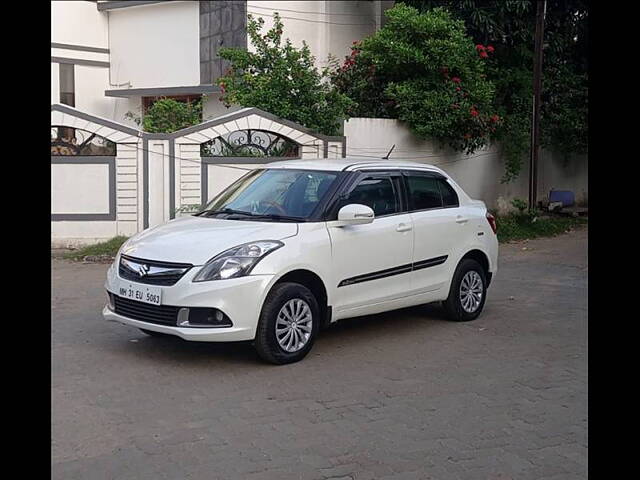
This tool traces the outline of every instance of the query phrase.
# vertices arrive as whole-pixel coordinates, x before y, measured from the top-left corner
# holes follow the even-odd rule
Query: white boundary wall
[[[175,205],[177,210],[208,201],[252,168],[258,168],[264,165],[260,163],[240,163],[236,161],[208,163],[200,157],[200,144],[233,131],[249,129],[265,130],[284,136],[299,144],[301,159],[324,158],[325,144],[327,157],[334,158],[341,157],[343,152],[343,138],[335,137],[326,137],[314,133],[302,127],[280,119],[254,108],[248,108],[235,111],[199,125],[175,133],[175,153],[178,158],[176,170],[176,186]]]
[[[403,159],[435,165],[443,169],[473,198],[482,200],[491,208],[496,208],[502,211],[511,209],[510,200],[514,198],[528,199],[528,158],[524,158],[521,172],[516,180],[506,184],[499,183],[505,170],[497,144],[471,155],[460,154],[449,149],[440,149],[431,142],[421,140],[414,136],[401,121],[390,119],[366,118],[353,118],[344,122],[344,134],[346,138],[347,156],[362,156],[363,160],[369,157],[382,158],[395,145],[391,158],[396,160]],[[588,202],[588,165],[586,155],[572,158],[566,166],[561,155],[542,150],[538,173],[538,199],[547,198],[550,189],[574,191],[577,202],[584,203]]]
[[[296,142],[302,159],[342,157],[344,152],[344,136],[324,136],[255,108],[246,108],[171,134],[151,134],[63,105],[52,105],[50,125],[77,128],[106,138],[116,143],[117,153],[115,157],[75,156],[51,156],[52,245],[61,247],[94,243],[120,235],[129,236],[184,214],[183,209],[203,204],[249,170],[264,165],[246,157],[200,157],[200,144],[237,130],[258,129],[276,133]],[[262,161],[278,161],[275,156]]]
[[[70,107],[57,105],[51,112],[51,125],[78,128],[105,137],[117,144],[117,155],[109,160],[114,166],[113,184],[106,164],[94,165],[95,157],[73,157],[51,156],[51,197],[52,208],[51,237],[53,246],[62,246],[92,243],[119,235],[129,236],[138,231],[142,189],[139,185],[141,162],[140,148],[141,140],[138,132],[121,125],[88,115]],[[93,182],[97,188],[80,184],[87,181]]]

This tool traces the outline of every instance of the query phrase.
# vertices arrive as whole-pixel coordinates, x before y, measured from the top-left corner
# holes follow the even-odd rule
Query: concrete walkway
[[[107,265],[83,265],[52,259],[52,474],[54,479],[330,479],[585,479],[587,464],[587,229],[557,237],[501,246],[500,271],[490,289],[484,314],[471,324],[446,322],[438,308],[427,306],[345,321],[321,335],[310,355],[301,363],[279,367],[263,364],[249,345],[196,344],[148,337],[133,328],[103,322],[99,313],[105,301],[103,286]]]

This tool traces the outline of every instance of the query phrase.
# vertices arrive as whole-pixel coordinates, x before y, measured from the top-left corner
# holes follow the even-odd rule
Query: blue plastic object
[[[549,203],[556,202],[561,202],[564,208],[565,207],[574,205],[575,201],[575,197],[573,191],[551,190],[549,194]]]

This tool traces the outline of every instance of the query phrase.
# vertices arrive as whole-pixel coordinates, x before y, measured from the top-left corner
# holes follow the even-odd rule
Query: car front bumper
[[[134,327],[177,336],[187,341],[221,342],[254,340],[261,309],[266,295],[274,279],[274,275],[251,275],[232,279],[193,283],[192,279],[200,268],[194,268],[182,277],[174,286],[162,286],[162,305],[169,305],[179,307],[205,307],[218,309],[226,314],[234,324],[229,327],[182,327],[148,322],[127,317],[110,309],[109,305],[105,306],[102,313],[105,320],[117,322]],[[106,290],[116,295],[121,281],[130,282],[119,278],[116,267],[111,266],[107,273]]]

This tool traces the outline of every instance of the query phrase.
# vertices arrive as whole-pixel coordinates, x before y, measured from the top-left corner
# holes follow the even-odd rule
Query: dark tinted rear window
[[[417,176],[407,176],[408,190],[411,206],[411,210],[419,210],[442,207],[442,198],[438,184],[438,179],[432,177],[416,175]]]
[[[439,185],[443,201],[443,207],[455,207],[459,205],[459,200],[457,194],[453,188],[446,180],[442,179],[438,179],[438,185]]]
[[[426,175],[407,175],[408,193],[412,211],[446,207],[453,207],[459,205],[458,197],[455,191],[447,181],[443,178]]]

